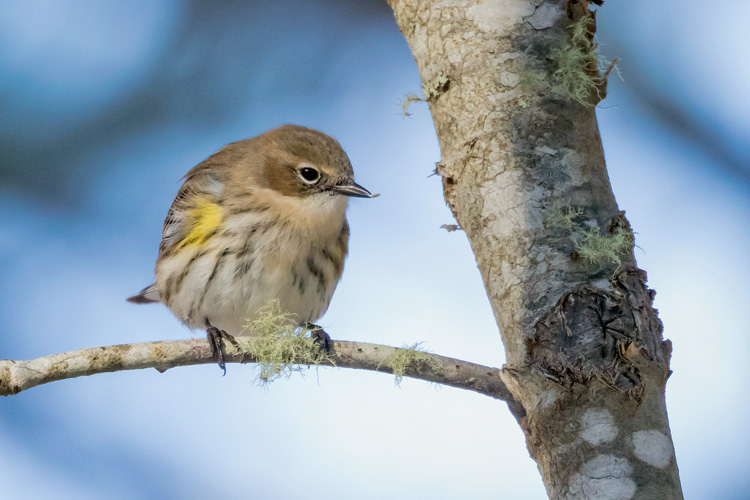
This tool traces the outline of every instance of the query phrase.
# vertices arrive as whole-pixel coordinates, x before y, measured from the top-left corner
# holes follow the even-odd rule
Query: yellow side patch
[[[184,239],[180,243],[181,247],[196,245],[201,245],[208,241],[218,230],[222,224],[223,216],[223,208],[211,201],[206,200],[197,204],[196,207],[189,210],[188,214],[191,225],[190,231]]]

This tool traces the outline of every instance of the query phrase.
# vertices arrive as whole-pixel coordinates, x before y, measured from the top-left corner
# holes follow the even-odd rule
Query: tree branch
[[[633,233],[611,190],[594,107],[605,96],[595,37],[597,11],[589,6],[595,0],[387,0],[416,60],[442,152],[435,171],[442,179],[445,200],[471,244],[507,354],[502,380],[529,414],[520,423],[551,500],[598,497],[617,489],[613,497],[661,500],[683,499],[663,393],[669,370],[670,343],[663,341],[662,327],[652,303],[654,294],[646,285],[646,275],[636,267]],[[644,440],[666,458],[658,463],[643,459],[632,444]],[[607,437],[589,438],[588,431],[607,429]]]
[[[59,380],[116,371],[154,368],[161,372],[174,367],[212,363],[216,363],[206,339],[189,339],[177,341],[167,341],[117,345],[78,350],[22,361],[0,360],[0,396],[13,395],[36,386]],[[515,400],[501,379],[501,369],[490,367],[429,353],[420,352],[420,362],[408,363],[405,367],[404,376],[473,391],[506,402],[516,418],[520,420],[525,414],[521,405]],[[343,341],[333,341],[331,352],[321,365],[393,373],[389,360],[399,352],[408,350],[377,344]],[[226,346],[226,363],[254,363],[259,361],[247,353],[249,348],[257,339],[253,337],[237,337],[239,350],[230,344]]]

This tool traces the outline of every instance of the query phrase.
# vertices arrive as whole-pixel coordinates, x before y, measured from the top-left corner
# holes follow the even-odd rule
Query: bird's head
[[[351,162],[338,142],[324,133],[309,128],[293,125],[284,125],[253,138],[228,145],[214,156],[212,163],[231,167],[222,170],[234,179],[228,184],[232,193],[230,197],[238,202],[271,207],[275,213],[285,219],[309,228],[327,225],[340,228],[349,197],[372,198],[377,196],[355,182]],[[252,202],[242,194],[251,195]]]
[[[268,187],[284,195],[304,198],[319,195],[371,198],[377,197],[355,182],[350,160],[337,141],[325,134],[316,130],[294,125],[286,125],[267,132],[258,137],[261,146],[263,173]]]

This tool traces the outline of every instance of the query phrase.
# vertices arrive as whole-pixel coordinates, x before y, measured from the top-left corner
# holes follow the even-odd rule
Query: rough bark
[[[445,200],[471,243],[508,355],[502,378],[528,415],[521,421],[531,456],[536,460],[550,499],[682,499],[663,393],[669,373],[670,343],[662,339],[662,326],[652,305],[654,292],[645,287],[646,274],[635,266],[631,228],[617,205],[608,179],[594,106],[606,93],[606,76],[599,73],[595,57],[586,51],[577,77],[588,76],[585,96],[571,91],[564,79],[560,52],[572,47],[592,49],[596,15],[584,0],[388,0],[415,57],[443,155],[435,170],[442,177]],[[584,27],[577,37],[572,26]]]

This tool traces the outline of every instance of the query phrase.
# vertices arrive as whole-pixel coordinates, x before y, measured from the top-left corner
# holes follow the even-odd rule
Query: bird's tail
[[[129,302],[140,304],[153,303],[160,302],[160,297],[158,288],[156,283],[153,283],[139,292],[139,293],[126,299]]]

